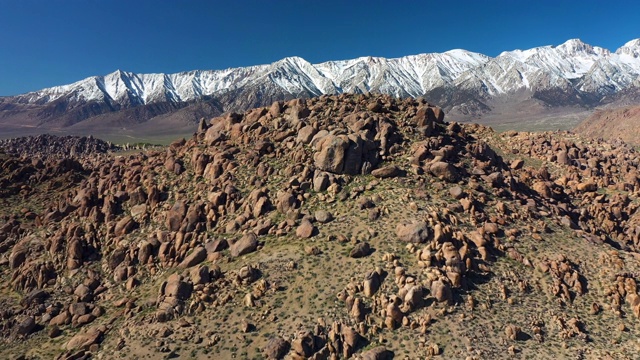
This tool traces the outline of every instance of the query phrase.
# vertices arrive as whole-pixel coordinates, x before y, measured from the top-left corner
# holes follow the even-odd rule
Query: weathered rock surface
[[[258,241],[257,237],[254,233],[250,232],[244,235],[237,241],[230,246],[230,252],[232,257],[237,257],[256,251],[258,245]]]
[[[423,243],[429,239],[430,231],[426,223],[422,221],[412,221],[414,222],[401,223],[396,226],[396,235],[400,240],[404,242],[417,243]]]

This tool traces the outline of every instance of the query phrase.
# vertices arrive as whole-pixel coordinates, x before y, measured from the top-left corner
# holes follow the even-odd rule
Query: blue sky
[[[313,63],[367,56],[396,57],[461,48],[494,56],[505,50],[522,49],[546,45],[558,45],[571,38],[579,38],[588,43],[614,50],[630,40],[640,37],[640,0],[599,1],[498,0],[396,1],[324,0],[320,1],[244,0],[213,1],[177,0],[0,0],[0,97],[73,82],[94,75],[103,75],[118,69],[142,73],[157,72],[171,73],[196,69],[218,69],[269,63],[288,56],[300,56]]]

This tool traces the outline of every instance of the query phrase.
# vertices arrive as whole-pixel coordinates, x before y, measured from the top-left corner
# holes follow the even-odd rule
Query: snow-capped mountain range
[[[271,64],[221,70],[200,70],[170,74],[138,74],[119,70],[104,76],[94,76],[68,85],[58,86],[11,97],[0,98],[0,118],[8,119],[15,113],[55,104],[55,108],[41,112],[39,125],[75,109],[76,116],[64,123],[68,125],[99,114],[137,107],[164,104],[161,110],[149,112],[148,116],[169,112],[198,101],[216,101],[216,111],[243,110],[249,107],[267,105],[276,100],[351,92],[380,92],[399,97],[424,96],[430,101],[462,114],[477,115],[491,111],[493,101],[505,101],[517,94],[519,99],[537,101],[547,106],[577,105],[586,107],[598,105],[620,92],[640,89],[640,38],[630,41],[614,52],[573,39],[557,46],[546,46],[525,50],[506,51],[495,57],[463,50],[453,50],[442,53],[421,54],[392,59],[369,57],[312,64],[299,57],[288,57]],[[89,110],[77,110],[90,105]]]

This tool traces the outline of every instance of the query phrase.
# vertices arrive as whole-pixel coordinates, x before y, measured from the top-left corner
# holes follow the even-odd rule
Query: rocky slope
[[[581,122],[574,130],[579,133],[585,136],[610,140],[620,139],[628,143],[640,145],[640,106],[631,106],[627,107],[610,109],[601,109],[597,110],[590,116]]]
[[[91,77],[75,83],[10,97],[0,98],[0,125],[25,132],[41,127],[88,133],[104,128],[131,127],[159,117],[176,127],[185,127],[190,122],[193,128],[201,116],[209,117],[232,111],[242,111],[259,106],[266,106],[275,101],[329,94],[374,92],[400,97],[421,96],[439,104],[462,119],[478,119],[494,113],[505,119],[518,115],[518,109],[529,108],[530,114],[542,116],[551,109],[564,108],[571,112],[611,102],[623,102],[627,97],[637,98],[640,73],[640,39],[632,40],[614,52],[573,39],[560,45],[504,52],[495,58],[463,50],[453,50],[443,53],[422,54],[393,59],[366,57],[356,59],[313,64],[299,57],[286,58],[272,64],[212,71],[199,70],[174,74],[138,74],[119,70],[108,75]],[[172,123],[166,115],[178,113]]]
[[[176,141],[164,149],[115,154],[95,153],[74,159],[2,154],[0,251],[1,353],[3,358],[197,358],[336,359],[347,358],[378,359],[435,357],[476,359],[497,358],[635,358],[638,348],[640,305],[636,279],[640,271],[640,218],[637,211],[640,187],[637,152],[627,145],[582,139],[566,133],[496,133],[484,126],[445,122],[444,111],[421,100],[368,95],[341,95],[277,102],[267,107],[203,121],[192,138]]]
[[[119,146],[104,141],[93,137],[85,137],[67,136],[61,137],[45,134],[36,136],[32,136],[0,140],[0,148],[4,153],[16,156],[20,156],[24,155],[51,158],[52,157],[69,157],[74,158],[86,156],[96,153],[105,153],[120,150]]]

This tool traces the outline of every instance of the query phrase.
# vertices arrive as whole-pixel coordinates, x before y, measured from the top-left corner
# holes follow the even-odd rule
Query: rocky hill
[[[297,99],[205,121],[194,136],[161,149],[124,153],[93,153],[74,159],[1,154],[0,291],[0,353],[3,358],[139,358],[392,359],[436,357],[463,359],[512,358],[635,358],[638,351],[640,303],[637,286],[640,240],[638,157],[633,147],[585,139],[566,133],[497,133],[483,126],[445,121],[444,111],[422,100],[376,95],[327,95],[311,99]]]
[[[576,132],[588,137],[599,138],[610,140],[620,139],[631,144],[640,145],[640,106],[628,106],[630,107],[597,110],[590,116],[580,123],[575,129]]]
[[[105,153],[120,150],[119,146],[112,144],[91,136],[87,137],[67,136],[60,137],[46,134],[35,136],[30,136],[0,140],[0,148],[4,153],[17,156],[25,155],[49,158],[52,157],[81,157],[97,153]]]
[[[129,134],[149,134],[165,126],[180,131],[193,130],[201,117],[212,117],[229,112],[245,110],[279,101],[330,94],[371,92],[391,95],[398,98],[423,96],[440,105],[459,119],[486,120],[494,124],[517,119],[528,122],[540,121],[550,115],[579,112],[609,103],[622,103],[638,97],[640,86],[640,39],[632,40],[614,51],[587,44],[576,38],[556,46],[545,46],[524,50],[506,51],[495,57],[458,49],[440,53],[421,54],[392,59],[369,57],[313,64],[299,57],[289,57],[270,64],[220,70],[201,70],[170,74],[140,74],[119,70],[103,76],[95,76],[73,83],[14,96],[0,97],[0,128],[5,133],[29,133],[43,129],[63,131],[74,134],[99,134],[117,130]],[[568,129],[574,123],[563,126]]]

